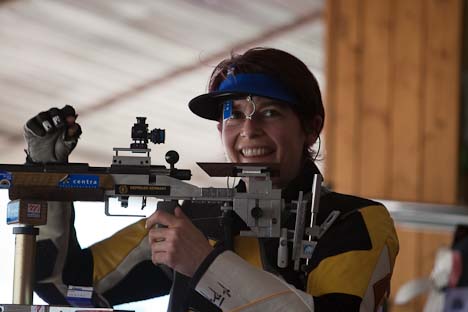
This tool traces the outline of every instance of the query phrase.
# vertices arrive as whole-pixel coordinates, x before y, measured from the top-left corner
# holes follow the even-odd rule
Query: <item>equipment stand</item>
[[[39,228],[29,225],[15,227],[13,229],[13,233],[15,236],[15,250],[14,267],[13,290],[13,298],[12,300],[13,304],[22,304],[33,305],[33,291],[35,268],[36,237],[39,233]]]
[[[7,224],[14,225],[13,232],[15,236],[14,274],[13,281],[13,304],[24,305],[33,305],[33,290],[35,278],[36,237],[39,233],[39,228],[35,226],[44,225],[47,223],[47,202],[30,200],[13,200],[8,203],[7,212]]]
[[[7,224],[14,225],[13,232],[15,236],[14,273],[13,282],[13,297],[12,304],[0,304],[0,312],[78,312],[114,312],[118,311],[110,308],[87,308],[63,306],[37,305],[33,305],[33,292],[35,280],[36,237],[39,233],[38,226],[47,224],[47,202],[43,201],[29,200],[13,200],[8,203],[7,212]],[[132,311],[121,311],[124,312],[134,312]]]

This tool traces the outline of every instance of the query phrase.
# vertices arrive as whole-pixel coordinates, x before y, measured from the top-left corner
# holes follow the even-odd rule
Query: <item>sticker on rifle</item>
[[[10,201],[7,206],[7,224],[10,224],[19,222],[20,213],[19,208],[19,201],[15,200],[17,201]]]
[[[147,185],[116,185],[115,188],[115,193],[119,195],[170,195],[170,186]]]
[[[40,219],[41,217],[41,207],[42,207],[40,203],[27,203],[27,217],[30,218],[36,218]]]
[[[98,188],[99,186],[99,176],[92,175],[78,174],[69,174],[60,180],[58,186],[62,188]]]
[[[12,174],[9,172],[4,171],[0,171],[0,189],[7,189],[11,187],[12,183]]]
[[[34,305],[32,306],[31,307],[31,312],[44,312],[48,311],[49,306],[44,305],[38,306],[40,305]]]
[[[89,308],[93,307],[92,297],[93,293],[93,287],[75,286],[70,285],[68,287],[66,299],[73,307]]]

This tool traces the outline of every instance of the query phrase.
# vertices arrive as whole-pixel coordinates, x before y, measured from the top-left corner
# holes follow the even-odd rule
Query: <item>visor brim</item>
[[[217,91],[200,95],[192,99],[189,103],[189,107],[192,112],[198,116],[207,119],[217,121],[221,120],[222,103],[229,99],[237,99],[245,97],[250,94],[244,93],[225,91]]]

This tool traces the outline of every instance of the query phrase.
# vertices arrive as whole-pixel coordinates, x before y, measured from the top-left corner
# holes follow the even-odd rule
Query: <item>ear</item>
[[[317,141],[319,134],[319,132],[322,126],[323,122],[323,120],[321,116],[316,115],[312,120],[310,124],[308,125],[311,127],[307,127],[306,132],[306,142],[308,146],[312,146]]]

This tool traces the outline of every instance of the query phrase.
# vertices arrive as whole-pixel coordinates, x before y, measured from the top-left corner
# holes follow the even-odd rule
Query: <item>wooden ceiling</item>
[[[229,0],[174,0],[170,1],[140,0],[85,0],[46,0],[36,1],[19,0],[0,2],[0,163],[20,163],[24,162],[22,127],[25,121],[39,112],[55,106],[73,105],[79,113],[78,120],[83,128],[82,138],[70,160],[74,162],[87,162],[91,165],[110,165],[113,147],[127,147],[130,142],[130,129],[138,116],[146,116],[150,128],[166,128],[166,144],[153,147],[153,164],[164,164],[164,154],[171,149],[177,150],[181,156],[178,167],[193,169],[195,183],[206,184],[206,175],[194,165],[198,161],[224,161],[215,123],[194,117],[186,106],[190,99],[205,91],[212,68],[232,52],[241,52],[253,46],[268,46],[283,49],[301,58],[316,75],[323,88],[323,0]]]

